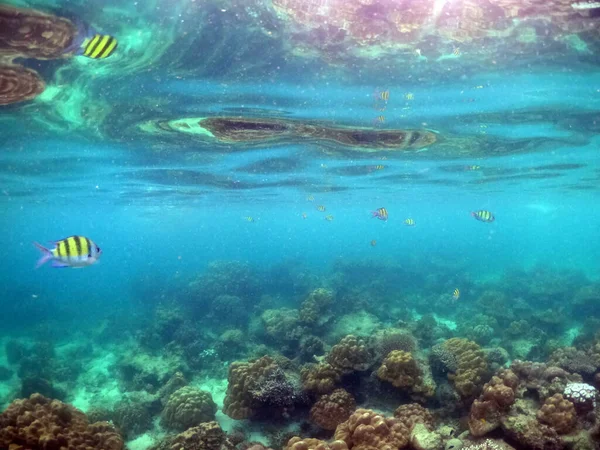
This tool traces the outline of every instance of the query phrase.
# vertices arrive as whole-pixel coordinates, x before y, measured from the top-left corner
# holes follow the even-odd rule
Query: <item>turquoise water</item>
[[[88,412],[95,406],[112,408],[116,401],[139,391],[122,381],[119,356],[132,352],[171,362],[161,369],[160,386],[179,368],[194,385],[211,391],[219,408],[217,419],[227,432],[235,425],[221,412],[229,362],[282,353],[300,366],[299,344],[266,337],[260,317],[268,308],[299,308],[313,288],[331,288],[336,300],[327,327],[311,332],[325,343],[324,355],[343,335],[353,333],[370,339],[383,329],[412,330],[425,357],[436,342],[452,337],[475,339],[482,347],[506,347],[509,358],[546,362],[554,349],[575,343],[587,352],[599,318],[595,293],[587,303],[574,300],[582,286],[597,288],[600,271],[600,216],[597,205],[600,176],[600,79],[597,31],[570,34],[550,18],[546,37],[538,30],[544,14],[531,19],[539,33],[536,43],[493,34],[468,42],[438,37],[435,28],[402,43],[384,34],[366,46],[347,39],[329,48],[306,23],[294,22],[293,2],[176,2],[137,2],[126,7],[118,2],[20,2],[14,4],[85,22],[120,39],[116,53],[103,61],[70,55],[46,60],[25,55],[3,60],[36,70],[47,86],[37,98],[0,106],[0,203],[2,208],[0,257],[5,265],[0,277],[0,342],[18,341],[27,346],[46,340],[57,350],[50,366],[63,364],[65,345],[93,346],[93,353],[82,357],[80,374],[67,381],[56,374],[38,376],[63,389],[62,400]],[[376,129],[374,141],[361,146],[296,133],[279,140],[233,141],[173,125],[179,119],[209,117],[272,120],[359,133]],[[245,344],[198,369],[186,357],[186,343],[164,333],[151,351],[144,348],[144,337],[162,324],[157,312],[165,304],[181,315],[181,321],[202,333],[202,349],[228,348],[221,333],[228,329],[242,329]],[[33,267],[39,255],[32,241],[45,243],[72,235],[89,236],[104,250],[98,263],[80,270]],[[245,264],[257,284],[253,292],[223,284],[221,293],[240,296],[246,312],[241,318],[215,316],[216,298],[190,282],[208,277],[235,285],[237,274],[210,272],[215,260]],[[420,148],[381,149],[385,131],[420,130],[436,140]],[[4,407],[23,393],[19,362],[9,362],[0,349],[0,364],[15,373],[0,383],[0,404]],[[429,314],[450,327],[431,341],[415,331],[418,319]],[[478,340],[465,333],[479,313],[497,320],[493,335]],[[544,336],[506,336],[503,331],[521,317]],[[144,437],[133,448],[145,448],[166,430],[156,424],[126,438]],[[481,298],[490,289],[506,295],[501,312]],[[561,325],[551,326],[535,315],[549,308],[561,312]],[[390,90],[385,112],[374,109],[376,89]],[[471,211],[490,210],[497,219],[491,224],[474,220]],[[243,425],[268,445],[264,423]],[[528,353],[518,349],[515,341],[528,340],[540,349]],[[390,214],[386,222],[371,217],[371,212],[384,206]],[[389,14],[395,9],[383,1],[373,2]],[[88,374],[107,366],[103,380]],[[593,13],[585,16],[585,26],[599,21]],[[453,288],[461,288],[460,300],[451,302]],[[506,18],[490,24],[490,29],[503,28]],[[367,325],[351,314],[368,313]],[[285,426],[307,420],[301,414]],[[431,410],[445,405],[429,400]],[[1,57],[9,44],[0,40]],[[504,318],[515,304],[514,318]],[[403,223],[414,218],[414,228]]]

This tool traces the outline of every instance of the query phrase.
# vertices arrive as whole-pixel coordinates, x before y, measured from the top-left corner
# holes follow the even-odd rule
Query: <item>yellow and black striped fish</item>
[[[248,222],[253,222],[255,221],[253,217],[251,216],[244,216],[243,219]]]
[[[453,292],[453,298],[454,300],[458,300],[460,297],[460,290],[457,288],[455,288]]]
[[[489,223],[493,222],[495,219],[494,215],[490,212],[485,210],[480,210],[475,212],[471,212],[471,214],[476,220],[484,222]]]
[[[385,167],[385,165],[377,165],[373,168],[375,168],[375,170],[383,170]]]
[[[329,221],[333,221],[334,220],[334,216],[332,215],[327,215],[326,217],[325,215],[325,220]]]
[[[376,217],[381,220],[386,221],[388,218],[388,213],[386,208],[382,207],[374,211],[372,211],[372,218]]]
[[[389,90],[385,90],[381,91],[380,90],[376,90],[374,94],[374,95],[377,100],[381,100],[385,102],[388,102],[390,97],[390,92]]]
[[[405,225],[410,226],[414,226],[416,224],[415,220],[411,218],[407,218],[404,222]]]
[[[324,205],[320,205],[316,207],[317,210],[321,212],[325,212],[326,211],[326,207]]]
[[[109,35],[94,34],[91,38],[85,40],[82,45],[83,56],[85,56],[94,59],[103,59],[108,57],[113,54],[118,44],[117,39]]]
[[[385,121],[385,116],[381,115],[377,116],[375,120],[380,123],[384,123]]]
[[[36,267],[37,268],[49,261],[52,261],[52,267],[69,267],[78,268],[91,265],[98,261],[102,251],[91,239],[81,236],[71,236],[64,239],[53,242],[55,248],[49,249],[36,242],[33,244],[43,253],[38,261]]]

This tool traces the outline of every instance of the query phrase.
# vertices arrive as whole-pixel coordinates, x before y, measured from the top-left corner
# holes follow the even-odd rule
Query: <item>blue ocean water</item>
[[[565,322],[554,331],[544,328],[545,338],[573,344],[574,329],[587,329],[583,317],[572,316],[568,304],[581,286],[597,286],[600,269],[600,214],[597,205],[600,176],[600,80],[597,30],[582,35],[588,46],[566,45],[578,35],[549,26],[549,39],[539,32],[538,41],[516,50],[513,40],[491,33],[482,41],[432,40],[423,35],[401,45],[385,34],[367,44],[347,40],[330,46],[327,38],[305,41],[307,23],[294,22],[294,2],[176,1],[170,2],[17,2],[11,5],[86,22],[120,39],[115,54],[101,61],[78,56],[45,59],[21,55],[6,61],[35,70],[45,82],[45,90],[37,98],[0,106],[0,202],[1,206],[0,341],[50,342],[57,348],[74,341],[91,343],[97,360],[110,353],[127,353],[156,320],[156,307],[166,304],[184,309],[194,302],[191,324],[202,329],[204,349],[215,348],[227,323],[215,318],[208,297],[196,301],[189,284],[210,273],[210,265],[218,260],[245,264],[261,283],[256,292],[240,293],[250,317],[240,326],[232,320],[230,328],[243,328],[249,348],[217,361],[224,368],[233,360],[257,357],[252,347],[296,355],[252,331],[265,309],[279,307],[298,308],[311,290],[320,287],[337,289],[339,304],[352,309],[342,291],[356,289],[364,302],[404,308],[405,313],[382,313],[372,330],[409,325],[430,313],[441,323],[454,322],[452,330],[478,314],[495,315],[481,306],[482,291],[496,288],[508,297],[505,308],[524,300],[532,311],[565,306]],[[177,120],[239,117],[353,132],[376,131],[375,145],[351,145],[300,133],[280,139],[233,140],[175,125]],[[39,253],[32,242],[45,243],[74,235],[90,237],[103,249],[99,263],[83,269],[34,268]],[[567,291],[523,299],[522,286],[512,286],[506,274],[516,271],[531,281],[539,274],[556,281]],[[386,132],[416,130],[435,136],[435,142],[422,148],[382,149],[378,144]],[[21,395],[17,363],[0,362],[15,373],[0,392],[3,407]],[[77,393],[92,382],[82,376],[66,383],[64,400],[84,409]],[[209,366],[201,370],[188,367],[184,373],[191,379],[225,380],[227,373]],[[509,349],[510,359],[546,360],[552,349],[526,355]],[[493,344],[506,347],[511,340],[501,333],[510,323],[500,320]],[[492,211],[496,221],[487,224],[473,219],[471,211]],[[391,96],[382,112],[373,92],[387,89]],[[371,212],[384,206],[390,215],[386,222],[372,217]],[[586,305],[587,319],[597,319],[597,299]],[[319,331],[327,347],[336,343],[327,330]],[[459,303],[450,302],[453,288],[461,288]],[[373,2],[385,10],[398,2],[382,2]],[[8,42],[0,40],[0,57],[7,51]],[[107,376],[119,379],[117,363]],[[124,398],[133,389],[121,385]],[[422,341],[425,352],[435,343]],[[596,15],[584,19],[598,24]]]

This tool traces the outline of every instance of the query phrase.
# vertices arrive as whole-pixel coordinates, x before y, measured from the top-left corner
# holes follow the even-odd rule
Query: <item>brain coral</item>
[[[295,436],[290,439],[284,449],[285,450],[348,450],[348,447],[344,441],[336,440],[330,443],[313,438],[302,438]]]
[[[424,424],[428,430],[432,430],[434,426],[434,420],[432,414],[425,408],[417,403],[412,403],[399,406],[394,412],[394,416],[404,423],[407,429],[411,431],[415,424],[420,423]]]
[[[331,394],[322,396],[313,406],[310,411],[310,421],[322,428],[328,430],[335,430],[339,424],[347,420],[357,407],[353,396],[343,389],[336,389]]]
[[[308,391],[314,392],[320,394],[325,394],[333,391],[336,384],[341,380],[341,375],[339,371],[331,365],[327,363],[321,363],[304,366],[301,371],[301,378],[303,387]]]
[[[556,394],[551,397],[547,398],[544,404],[537,413],[537,417],[539,421],[548,425],[555,429],[558,433],[563,434],[568,433],[573,430],[577,421],[576,412],[573,403],[566,399],[560,394]]]
[[[448,378],[452,381],[457,392],[464,398],[468,398],[476,395],[481,388],[484,382],[484,377],[488,370],[488,366],[485,357],[484,353],[479,346],[475,342],[460,338],[451,338],[443,343],[444,348],[455,356],[457,364],[456,372],[448,374]]]
[[[387,418],[371,410],[361,409],[357,409],[350,417],[347,421],[339,425],[336,430],[334,436],[336,440],[341,440],[345,442],[349,449],[358,450],[397,450],[406,447],[409,441],[410,433],[404,424],[399,419],[393,418]]]
[[[364,339],[351,335],[347,335],[337,344],[333,346],[327,357],[327,361],[334,367],[344,373],[351,373],[354,371],[366,371],[373,363],[374,356],[369,348],[368,348]]]
[[[204,422],[208,422],[214,420],[217,407],[209,393],[190,386],[185,386],[175,391],[169,398],[162,412],[162,423],[167,427],[182,431]]]
[[[103,421],[90,425],[84,413],[71,406],[56,400],[51,400],[38,394],[33,394],[27,399],[14,400],[0,416],[0,448],[15,450],[44,450],[59,449],[80,450],[96,449],[101,450],[123,450],[123,441],[112,425]]]

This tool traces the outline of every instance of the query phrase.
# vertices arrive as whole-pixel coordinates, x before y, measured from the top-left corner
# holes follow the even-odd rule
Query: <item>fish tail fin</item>
[[[38,260],[36,264],[36,269],[40,267],[47,262],[52,259],[53,256],[50,250],[40,244],[34,241],[34,245],[41,251],[42,255]]]
[[[372,216],[371,218],[379,217],[377,216],[379,215],[378,211],[371,211]]]
[[[470,212],[470,215],[474,217],[476,217],[476,213],[474,212]]]

